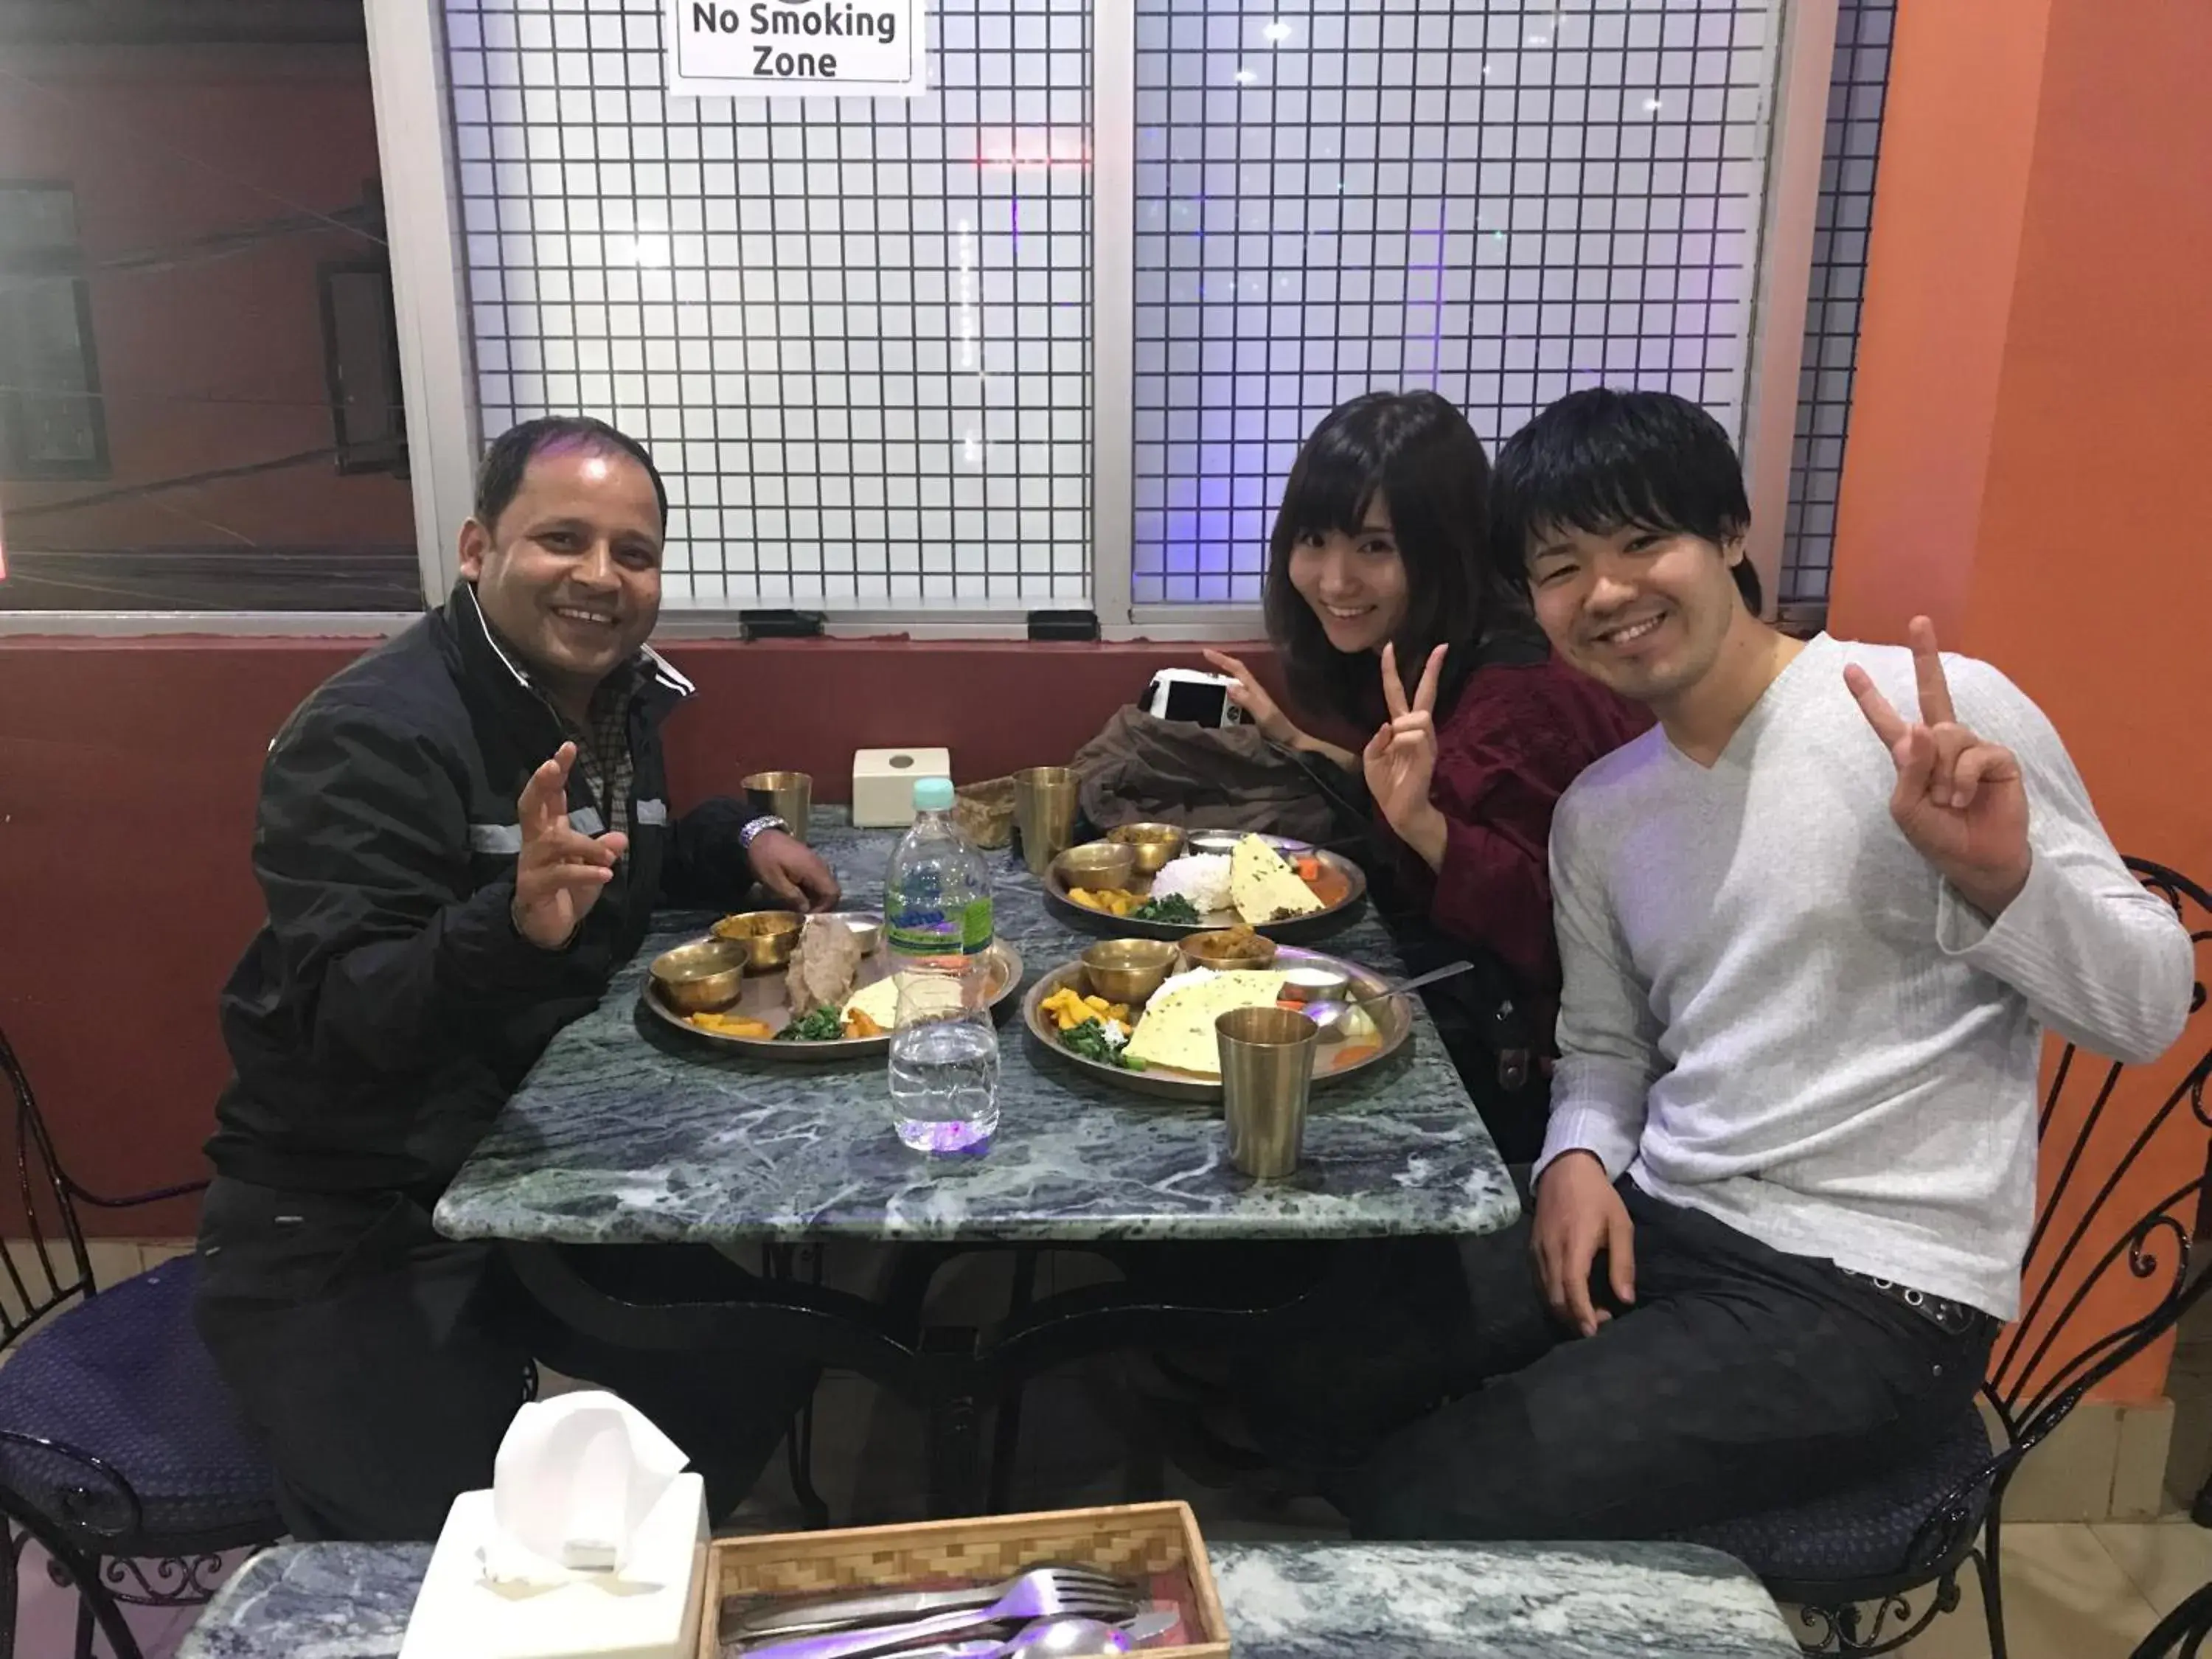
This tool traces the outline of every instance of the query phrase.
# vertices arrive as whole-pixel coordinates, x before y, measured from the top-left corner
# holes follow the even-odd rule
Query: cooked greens
[[[1143,1070],[1142,1065],[1127,1057],[1125,1044],[1116,1044],[1109,1036],[1103,1023],[1094,1018],[1060,1033],[1060,1041],[1071,1052],[1088,1060],[1130,1070]]]
[[[1147,900],[1131,912],[1131,919],[1146,921],[1196,927],[1201,923],[1202,918],[1190,900],[1182,895],[1177,894]]]
[[[837,1040],[844,1035],[838,1009],[835,1006],[825,1005],[788,1024],[777,1035],[777,1041],[822,1042]]]

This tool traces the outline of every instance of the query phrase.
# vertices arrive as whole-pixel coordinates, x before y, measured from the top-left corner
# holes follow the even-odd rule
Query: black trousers
[[[523,1399],[530,1360],[609,1388],[645,1413],[684,1449],[706,1480],[710,1512],[721,1516],[749,1490],[816,1380],[814,1367],[775,1357],[732,1370],[726,1360],[619,1350],[581,1337],[545,1314],[513,1277],[495,1245],[441,1238],[422,1205],[399,1193],[308,1195],[217,1179],[206,1195],[200,1232],[196,1322],[225,1379],[268,1443],[278,1479],[277,1504],[290,1531],[300,1540],[434,1540],[458,1493],[489,1486],[496,1448]],[[707,1249],[638,1245],[575,1252],[577,1270],[601,1289],[641,1302],[743,1297],[751,1277]]]
[[[1637,1302],[1612,1305],[1600,1257],[1592,1295],[1614,1316],[1586,1340],[1553,1321],[1535,1276],[1528,1224],[1461,1245],[1409,1239],[1354,1247],[1370,1258],[1329,1305],[1304,1310],[1297,1329],[1247,1364],[1237,1389],[1255,1439],[1280,1463],[1305,1470],[1364,1537],[1431,1540],[1651,1539],[1832,1492],[1928,1450],[1970,1407],[1998,1326],[1985,1316],[1956,1335],[1824,1260],[1781,1254],[1698,1212],[1658,1201],[1626,1180],[1620,1187],[1634,1224]]]

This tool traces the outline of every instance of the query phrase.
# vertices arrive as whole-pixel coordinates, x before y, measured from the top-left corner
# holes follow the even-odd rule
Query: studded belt
[[[1903,1304],[1951,1335],[1966,1334],[1984,1316],[1977,1310],[1965,1304],[1865,1273],[1841,1267],[1837,1270],[1847,1278]]]

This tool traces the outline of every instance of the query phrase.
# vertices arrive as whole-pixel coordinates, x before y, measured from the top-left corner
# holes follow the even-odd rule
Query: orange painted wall
[[[1858,376],[1841,498],[1830,626],[1843,635],[1895,640],[1916,611],[1934,616],[1945,645],[1997,663],[2037,699],[2063,733],[2118,844],[2212,884],[2212,652],[2203,644],[2212,586],[2201,502],[2212,478],[2212,11],[2197,0],[2141,0],[2119,24],[2106,0],[1949,0],[1900,8],[1880,166]],[[2185,1115],[2162,1133],[2125,1190],[2140,1211],[2203,1166],[2205,1132]],[[2184,1069],[2178,1057],[2131,1082],[2112,1112],[2139,1124]],[[2124,1398],[2155,1395],[2165,1363],[2151,1354],[2106,1390]],[[2115,1314],[2131,1303],[2100,1289],[2096,1306]]]

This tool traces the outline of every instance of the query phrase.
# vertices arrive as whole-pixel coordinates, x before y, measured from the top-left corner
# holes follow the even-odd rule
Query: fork
[[[969,1605],[907,1623],[812,1635],[746,1649],[746,1659],[856,1659],[935,1638],[957,1636],[997,1624],[1066,1614],[1079,1614],[1110,1620],[1128,1617],[1135,1609],[1135,1595],[1110,1579],[1105,1589],[1084,1582],[1067,1583],[1066,1569],[1036,1569],[1018,1576],[988,1606]],[[972,1597],[973,1591],[952,1593]]]
[[[1097,1568],[1073,1565],[1031,1567],[997,1584],[938,1591],[896,1592],[764,1609],[723,1627],[724,1640],[755,1639],[766,1636],[796,1636],[895,1620],[912,1620],[939,1612],[985,1607],[1034,1580],[1042,1581],[1051,1594],[1083,1600],[1084,1606],[1066,1610],[1089,1612],[1101,1601],[1122,1609],[1116,1618],[1134,1611],[1138,1599],[1133,1586]]]

